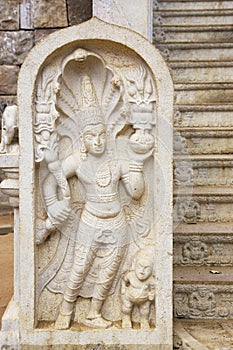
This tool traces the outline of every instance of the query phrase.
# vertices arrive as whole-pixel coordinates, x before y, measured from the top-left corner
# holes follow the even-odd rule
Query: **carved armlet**
[[[129,165],[129,172],[143,172],[143,163],[141,162],[131,162]]]

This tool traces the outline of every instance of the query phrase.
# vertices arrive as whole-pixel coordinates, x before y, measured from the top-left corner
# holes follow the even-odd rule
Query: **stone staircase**
[[[198,332],[208,328],[221,327],[230,336],[228,323],[233,317],[233,153],[233,10],[233,1],[220,1],[160,0],[154,2],[154,42],[168,63],[175,86],[174,137],[174,311],[175,317],[185,319],[176,327],[181,338],[188,334],[194,341],[187,341],[183,348],[196,349],[233,349],[233,342],[230,347],[221,332],[213,344],[197,337]],[[207,320],[208,326],[203,326],[203,320]],[[182,348],[178,341],[176,349]]]

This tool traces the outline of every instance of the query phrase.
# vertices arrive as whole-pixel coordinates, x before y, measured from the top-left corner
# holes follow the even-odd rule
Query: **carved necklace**
[[[102,166],[96,174],[95,180],[98,186],[103,188],[109,186],[112,180],[112,174],[111,169],[109,164],[104,164],[104,166]]]

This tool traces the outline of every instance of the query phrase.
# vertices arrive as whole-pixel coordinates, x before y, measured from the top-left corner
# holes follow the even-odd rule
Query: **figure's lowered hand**
[[[48,206],[48,212],[50,219],[53,223],[54,224],[61,224],[67,220],[70,214],[71,210],[71,208],[68,200],[64,199],[56,202]]]

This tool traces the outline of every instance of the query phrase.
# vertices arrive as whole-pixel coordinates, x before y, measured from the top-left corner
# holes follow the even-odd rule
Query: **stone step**
[[[170,25],[188,26],[192,25],[199,26],[206,26],[227,25],[231,25],[233,21],[233,8],[226,9],[224,8],[220,10],[218,9],[203,9],[195,10],[197,9],[183,10],[179,9],[173,10],[160,10],[154,9],[153,14],[153,22],[155,27],[163,25],[164,26]]]
[[[188,226],[195,226],[194,224],[198,223],[202,224],[207,223],[223,223],[227,224],[232,223],[233,219],[233,200],[232,195],[225,195],[207,194],[203,193],[201,188],[197,196],[191,189],[185,194],[179,194],[174,196],[173,221],[174,230],[182,223]],[[213,187],[213,191],[215,190]]]
[[[1,211],[1,205],[0,208],[0,214],[1,212],[0,219],[0,235],[8,234],[9,233],[13,232],[13,229],[14,219],[13,215],[6,211],[6,212]]]
[[[222,186],[213,186],[215,187],[208,186],[204,186],[204,184],[201,188],[197,187],[193,187],[192,190],[192,196],[216,196],[220,197],[224,196],[232,196],[233,198],[233,187],[231,188],[226,188]],[[189,192],[189,187],[185,186],[177,186],[174,190],[174,196],[182,196],[184,197],[189,196],[188,190]]]
[[[175,318],[174,321],[174,345],[173,349],[179,350],[183,349],[196,350],[229,350],[233,349],[233,339],[232,341],[233,333],[233,322],[230,320],[186,320],[188,319],[183,320]]]
[[[229,42],[219,43],[182,43],[176,42],[178,43],[169,43],[157,44],[156,46],[160,51],[164,58],[169,62],[175,62],[184,61],[189,63],[194,61],[195,63],[200,62],[207,61],[211,66],[211,62],[217,62],[221,61],[224,66],[224,62],[232,62],[233,54],[233,43]]]
[[[3,214],[4,215],[5,215],[13,213],[13,209],[12,208],[9,204],[9,202],[1,201],[0,204],[0,223],[2,219]]]
[[[217,66],[211,66],[211,64],[204,67],[192,66],[191,65],[187,66],[177,66],[172,68],[172,77],[175,84],[188,84],[199,83],[197,84],[204,83],[233,83],[233,77],[232,73],[233,69],[233,62],[229,65],[225,65],[223,61]]]
[[[167,11],[167,10],[182,11],[191,10],[189,11],[198,10],[202,10],[200,11],[207,10],[225,10],[230,9],[228,10],[233,10],[233,6],[232,1],[227,0],[223,1],[209,0],[208,1],[202,0],[197,0],[193,1],[187,0],[157,0],[154,4],[154,10]]]
[[[191,188],[192,194],[197,194],[201,191],[203,193],[208,193],[211,195],[219,195],[219,193],[226,194],[232,193],[233,185],[233,181],[232,162],[229,162],[227,167],[225,167],[226,162],[209,162],[208,167],[205,167],[205,162],[200,161],[195,163],[190,161],[179,161],[175,163],[174,170],[174,194],[182,195],[184,191],[190,191],[190,186]],[[217,167],[213,165],[217,163]]]
[[[233,83],[217,83],[213,84],[211,83],[209,84],[175,84],[174,89],[175,87],[175,104],[193,105],[196,104],[200,105],[200,104],[204,105],[215,104],[221,104],[232,103],[233,99]]]
[[[154,27],[153,32],[153,41],[156,47],[160,43],[187,43],[188,45],[191,43],[206,43],[207,45],[210,43],[233,43],[233,34],[231,25],[227,26],[192,26],[193,25],[187,26],[181,26],[175,25],[177,26],[160,26]]]
[[[214,154],[206,155],[190,155],[185,154],[181,155],[174,155],[174,157],[175,161],[182,160],[203,161],[209,162],[210,161],[215,161],[217,162],[221,160],[222,161],[230,162],[233,161],[233,156],[232,154],[226,155],[221,155],[221,157],[218,157],[220,156]]]
[[[195,224],[188,224],[180,222],[177,226],[176,224],[173,231],[175,236],[176,235],[201,235],[203,236],[208,235],[212,235],[227,236],[232,235],[232,223],[230,222],[198,222]]]
[[[175,235],[173,242],[174,242],[173,249],[173,264],[177,266],[209,266],[213,267],[226,266],[233,266],[233,261],[232,248],[233,240],[232,233],[227,235],[222,234],[220,235],[213,234],[209,235],[205,235],[198,233],[193,233],[185,235]]]
[[[181,128],[186,128],[190,127],[195,128],[211,127],[212,128],[233,127],[233,121],[232,116],[233,108],[233,104],[225,104],[221,105],[215,104],[213,105],[176,105],[174,115],[174,124],[175,130],[179,132]]]
[[[209,154],[218,154],[220,158],[222,154],[233,154],[233,132],[232,128],[217,128],[219,129],[208,127],[210,128],[187,128],[179,129],[175,132],[174,139],[174,153],[177,154],[200,155]]]
[[[233,274],[231,266],[219,266],[215,267],[205,266],[174,266],[174,317],[206,319],[229,319],[233,318]]]
[[[174,113],[174,124],[175,130],[179,131],[183,128],[191,127],[192,128],[196,127],[201,128],[205,127],[218,128],[229,127],[233,127],[233,121],[232,116],[233,108],[233,104],[224,104],[222,105],[220,104],[202,105],[196,104],[198,105],[176,105]]]

